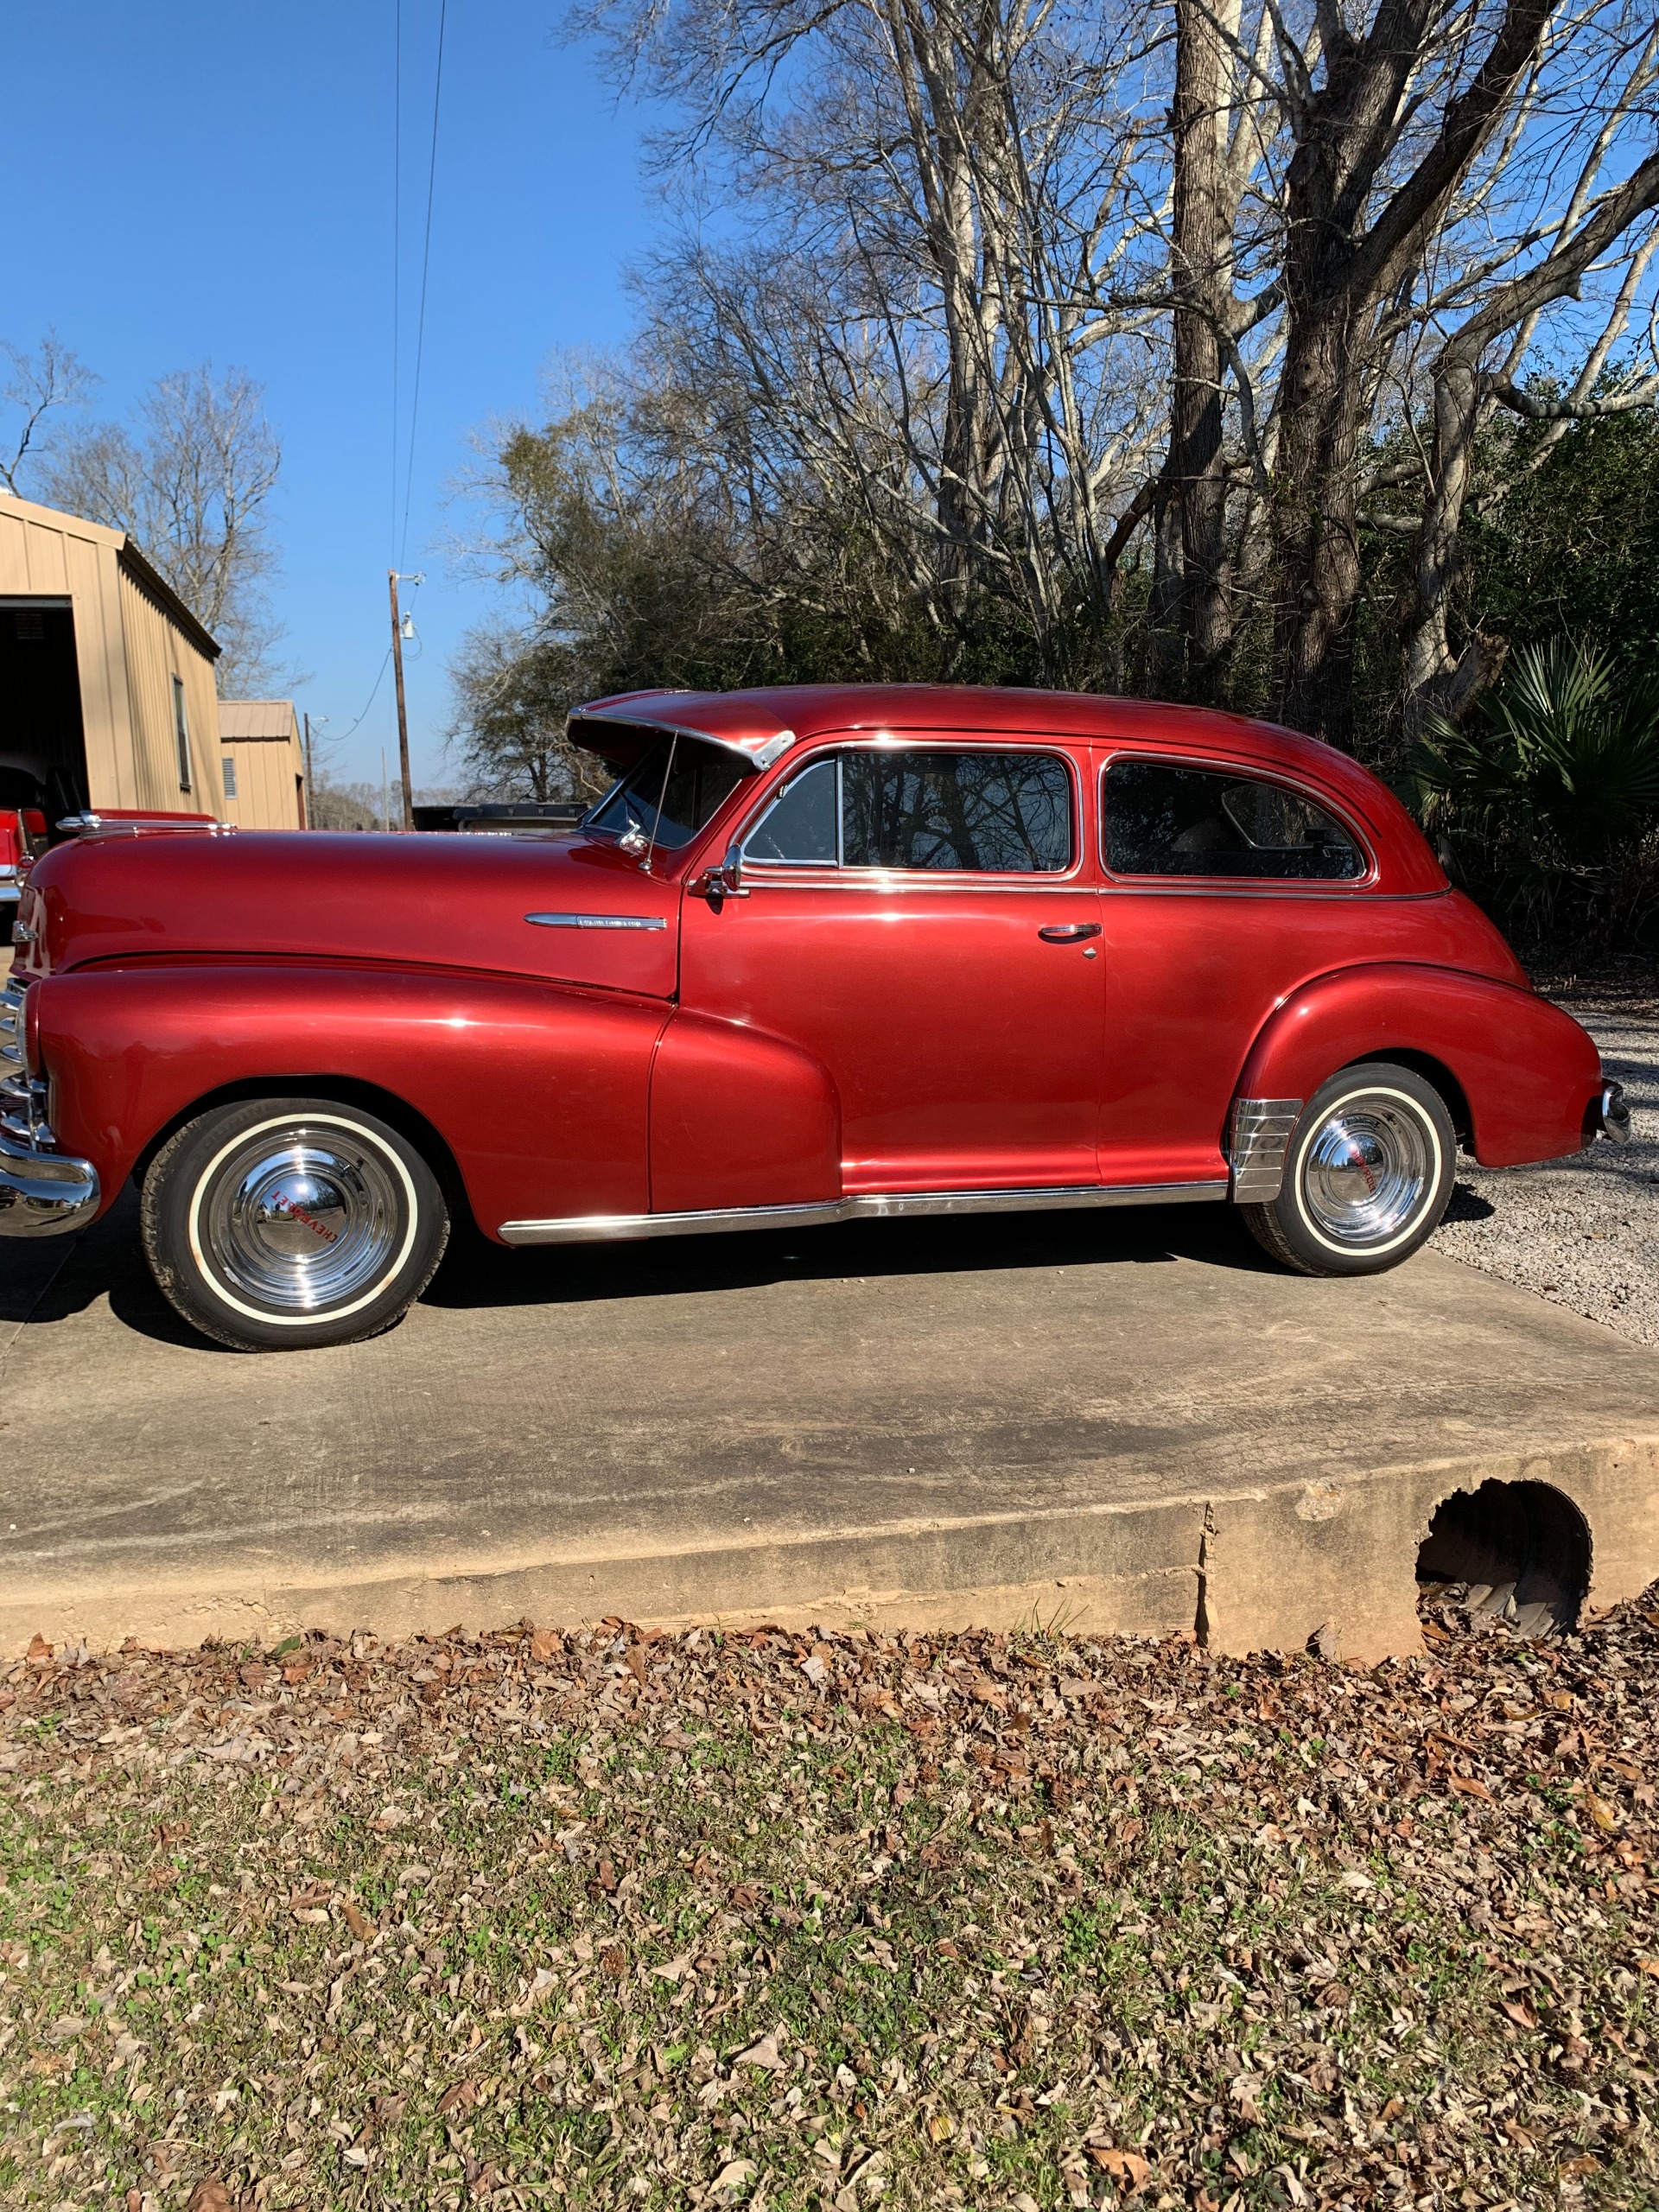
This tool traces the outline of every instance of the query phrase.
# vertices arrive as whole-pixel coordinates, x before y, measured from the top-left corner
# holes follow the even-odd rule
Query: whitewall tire
[[[1398,1265],[1421,1247],[1442,1218],[1454,1186],[1457,1138],[1446,1103],[1433,1085],[1414,1071],[1392,1063],[1370,1061],[1340,1071],[1308,1102],[1287,1148],[1282,1185],[1277,1199],[1240,1208],[1254,1236],[1276,1259],[1304,1274],[1327,1275],[1372,1274]]]
[[[448,1217],[438,1182],[420,1152],[399,1132],[361,1107],[320,1098],[267,1098],[213,1109],[181,1128],[158,1152],[143,1180],[141,1221],[145,1251],[157,1283],[177,1311],[202,1334],[239,1349],[266,1351],[344,1344],[377,1334],[397,1321],[429,1281],[448,1242]]]

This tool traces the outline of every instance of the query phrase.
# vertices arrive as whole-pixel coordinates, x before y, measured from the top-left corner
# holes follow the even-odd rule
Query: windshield
[[[747,771],[742,760],[724,748],[683,737],[669,737],[652,748],[584,817],[583,828],[626,836],[632,830],[656,846],[671,849],[682,847],[705,827]]]

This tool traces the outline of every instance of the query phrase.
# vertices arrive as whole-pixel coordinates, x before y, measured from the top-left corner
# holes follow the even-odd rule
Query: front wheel
[[[209,1338],[239,1349],[264,1351],[334,1345],[373,1336],[397,1321],[429,1281],[446,1248],[449,1220],[437,1181],[421,1154],[402,1135],[362,1108],[317,1098],[272,1098],[213,1109],[180,1128],[158,1152],[143,1181],[141,1221],[145,1252],[159,1287],[184,1319]]]
[[[1274,1257],[1301,1273],[1320,1275],[1356,1275],[1386,1271],[1417,1250],[1438,1225],[1452,1195],[1457,1139],[1446,1104],[1434,1087],[1411,1069],[1378,1061],[1345,1068],[1322,1086],[1300,1118],[1287,1150],[1282,1185],[1277,1199],[1240,1207],[1250,1232]]]

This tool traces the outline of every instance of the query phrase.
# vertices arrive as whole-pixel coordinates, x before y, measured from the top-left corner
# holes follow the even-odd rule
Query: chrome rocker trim
[[[1231,1170],[1231,1197],[1238,1203],[1269,1203],[1281,1194],[1287,1149],[1305,1103],[1302,1099],[1261,1099],[1240,1097],[1235,1103],[1229,1155]]]
[[[46,1116],[48,1084],[24,1071],[22,1028],[25,988],[12,979],[0,993],[0,1065],[8,1071],[0,1081],[0,1236],[36,1236],[62,1233],[81,1226],[97,1213],[100,1195],[99,1178],[91,1162],[60,1153]]]
[[[512,1246],[622,1240],[779,1227],[810,1227],[865,1219],[1225,1200],[1230,1190],[1225,1180],[1108,1186],[1090,1185],[908,1193],[864,1193],[834,1201],[658,1214],[603,1215],[502,1223],[497,1233],[504,1243]]]

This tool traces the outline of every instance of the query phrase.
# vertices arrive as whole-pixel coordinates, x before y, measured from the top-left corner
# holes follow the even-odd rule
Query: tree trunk
[[[1282,419],[1274,476],[1276,596],[1271,711],[1276,719],[1346,750],[1351,746],[1354,627],[1361,578],[1357,532],[1357,442],[1362,410],[1357,384],[1361,350],[1353,339],[1349,302],[1340,296],[1319,312],[1293,321],[1283,375]]]
[[[1223,457],[1222,351],[1217,329],[1231,300],[1226,259],[1231,228],[1223,199],[1221,126],[1224,56],[1215,22],[1200,0],[1178,0],[1176,81],[1172,118],[1174,159],[1172,278],[1178,303],[1173,315],[1173,373],[1169,474],[1179,524],[1182,575],[1179,611],[1186,650],[1186,695],[1208,702],[1218,696],[1232,633],[1225,545],[1226,486]]]

